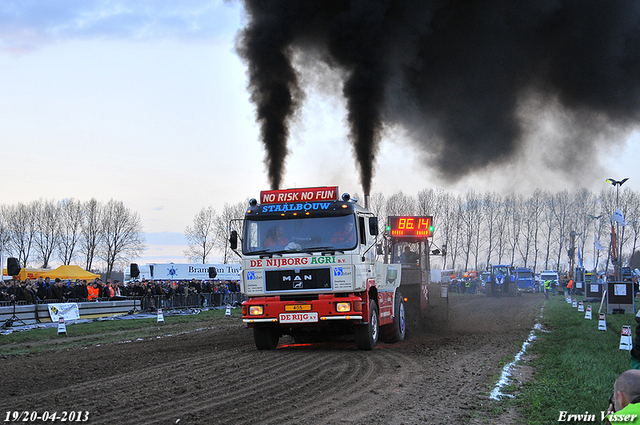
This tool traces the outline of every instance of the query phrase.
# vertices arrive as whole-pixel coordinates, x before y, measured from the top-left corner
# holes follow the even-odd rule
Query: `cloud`
[[[16,54],[26,53],[35,50],[45,44],[65,39],[106,38],[144,40],[171,38],[194,41],[210,40],[225,36],[233,36],[239,24],[240,8],[237,4],[226,3],[221,0],[208,1],[204,0],[151,2],[137,1],[105,1],[5,0],[0,11],[0,50]]]

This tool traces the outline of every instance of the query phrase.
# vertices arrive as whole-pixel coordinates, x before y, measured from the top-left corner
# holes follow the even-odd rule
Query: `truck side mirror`
[[[379,233],[378,222],[378,218],[376,217],[370,217],[369,220],[369,224],[370,234],[374,236],[377,236]]]
[[[238,235],[236,230],[232,230],[230,234],[230,236],[229,240],[231,249],[235,250],[236,248],[237,250],[238,239]]]
[[[376,250],[377,255],[382,255],[383,253],[383,248],[381,244],[378,244]]]

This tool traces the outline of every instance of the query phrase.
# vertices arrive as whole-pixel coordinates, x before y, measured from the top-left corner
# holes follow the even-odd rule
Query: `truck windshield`
[[[318,252],[330,250],[338,250],[342,251],[354,249],[357,244],[356,222],[354,215],[312,218],[254,220],[247,218],[245,221],[243,243],[243,254],[247,255],[256,254],[267,254],[302,251],[309,252]]]

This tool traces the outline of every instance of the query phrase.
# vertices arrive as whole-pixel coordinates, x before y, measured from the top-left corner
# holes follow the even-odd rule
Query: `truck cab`
[[[379,231],[377,217],[347,194],[338,199],[338,186],[315,188],[261,191],[261,202],[252,199],[245,213],[241,238],[242,276],[241,290],[248,298],[243,304],[243,322],[254,331],[254,341],[258,349],[275,349],[282,335],[292,335],[295,341],[303,341],[318,335],[331,336],[353,333],[358,349],[373,350],[379,338],[387,343],[404,339],[405,331],[403,299],[399,289],[402,268],[400,264],[386,264],[376,261],[376,244]]]

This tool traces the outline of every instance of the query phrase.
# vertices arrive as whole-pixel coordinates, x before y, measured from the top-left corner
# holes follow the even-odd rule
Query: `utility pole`
[[[616,273],[615,277],[617,281],[622,281],[622,267],[621,269],[622,261],[622,240],[620,240],[617,254],[617,264],[615,268]],[[630,178],[624,178],[623,180],[619,181],[609,178],[605,181],[616,187],[616,210],[619,209],[619,192],[620,186],[626,182]],[[620,225],[616,221],[617,225],[616,234],[618,235],[620,234],[619,229]]]

